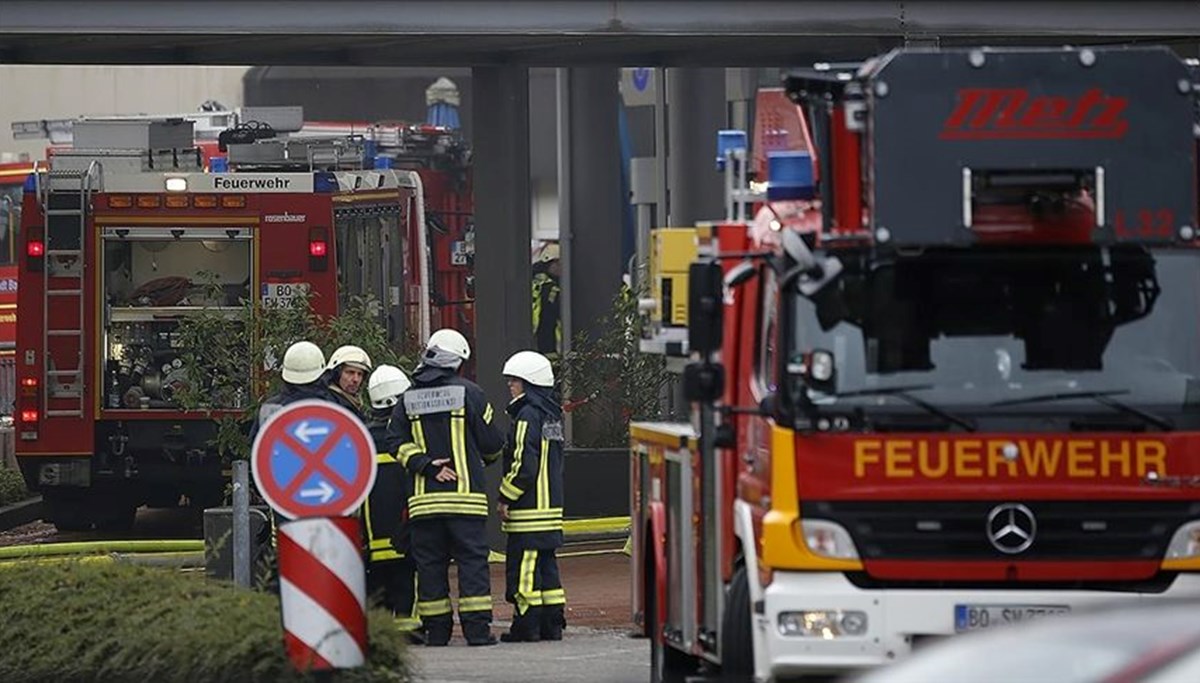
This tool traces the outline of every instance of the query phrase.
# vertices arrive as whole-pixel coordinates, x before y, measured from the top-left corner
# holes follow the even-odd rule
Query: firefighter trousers
[[[533,549],[525,547],[520,538],[520,534],[509,534],[506,559],[506,600],[514,605],[514,611],[512,632],[518,639],[560,638],[564,621],[565,592],[562,586],[555,549]]]
[[[367,590],[373,602],[381,604],[394,615],[397,628],[403,631],[416,631],[420,629],[421,623],[416,607],[417,576],[415,563],[406,555],[399,558],[370,562],[367,574]]]
[[[486,518],[482,516],[447,515],[419,518],[411,522],[411,555],[416,562],[418,577],[418,611],[430,645],[440,645],[448,642],[452,628],[452,611],[449,595],[448,567],[452,558],[456,564],[459,584],[458,615],[463,635],[469,643],[483,643],[491,637],[492,604],[488,563],[489,548],[486,541]]]

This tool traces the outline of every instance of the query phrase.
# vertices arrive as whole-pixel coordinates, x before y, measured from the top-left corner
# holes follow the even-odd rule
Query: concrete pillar
[[[532,347],[532,322],[530,246],[529,117],[529,81],[527,68],[508,65],[472,68],[474,136],[473,149],[476,238],[475,283],[476,336],[474,354],[477,380],[494,406],[498,423],[505,429],[508,421],[503,409],[510,399],[501,372],[504,361],[515,351]],[[492,466],[486,475],[488,495],[494,509],[501,474],[499,466]],[[497,515],[489,516],[489,544],[495,549],[504,547]]]
[[[726,83],[724,70],[719,68],[690,68],[667,70],[668,145],[669,225],[677,227],[691,226],[697,222],[719,219],[724,216],[724,187],[722,177],[715,169],[717,131],[726,127]]]
[[[608,67],[560,69],[560,237],[564,263],[564,338],[578,331],[599,334],[598,320],[608,312],[621,284],[621,240],[622,206],[628,199],[621,196],[621,159],[618,126],[619,70]]]

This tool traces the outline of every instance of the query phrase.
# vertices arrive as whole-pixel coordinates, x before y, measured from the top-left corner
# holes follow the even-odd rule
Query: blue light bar
[[[769,182],[766,196],[769,201],[789,200],[809,200],[814,198],[816,193],[812,156],[807,151],[775,151],[767,153]]]

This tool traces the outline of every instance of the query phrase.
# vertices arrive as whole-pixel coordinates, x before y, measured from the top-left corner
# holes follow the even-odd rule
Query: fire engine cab
[[[681,381],[694,409],[691,424],[635,423],[631,429],[634,613],[652,639],[654,680],[680,680],[703,664],[733,680],[773,680],[884,665],[930,639],[1063,613],[1103,601],[1200,596],[1200,262],[1193,82],[1182,60],[1163,48],[900,50],[849,69],[827,66],[790,75],[785,89],[811,136],[793,136],[789,151],[768,153],[767,176],[732,182],[727,220],[693,229],[685,329],[664,320],[646,345],[688,361]],[[723,157],[732,178],[746,170],[747,150],[734,142]]]
[[[210,443],[216,428],[212,415],[184,412],[173,396],[185,374],[177,326],[181,319],[204,308],[236,316],[242,301],[257,299],[270,306],[306,293],[316,314],[333,315],[353,296],[371,295],[379,303],[378,314],[394,339],[427,336],[431,319],[427,296],[408,302],[406,282],[428,283],[427,261],[413,255],[426,252],[420,176],[414,171],[374,167],[361,136],[294,140],[231,140],[217,169],[205,173],[190,120],[95,120],[75,122],[73,148],[58,152],[28,180],[23,198],[17,355],[16,455],[29,485],[42,493],[52,519],[61,530],[128,525],[138,505],[175,506],[183,495],[200,507],[220,503],[224,483],[220,458]],[[215,414],[233,414],[249,405],[248,395],[213,396]]]

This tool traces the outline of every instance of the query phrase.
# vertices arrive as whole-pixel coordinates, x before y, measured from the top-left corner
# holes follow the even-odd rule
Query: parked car
[[[874,670],[851,679],[854,683],[1193,683],[1200,681],[1200,601],[1150,601],[1105,607],[955,637],[930,645],[897,664]]]

